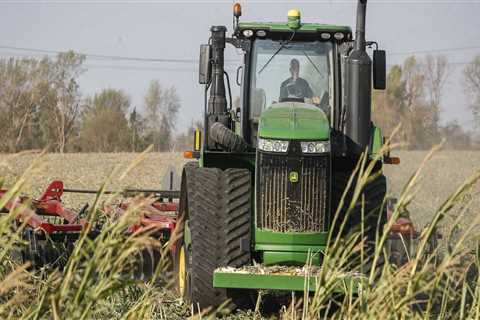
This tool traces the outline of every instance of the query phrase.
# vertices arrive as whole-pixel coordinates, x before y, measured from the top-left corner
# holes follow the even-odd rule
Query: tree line
[[[163,87],[157,80],[152,80],[147,90],[140,110],[132,105],[129,95],[121,90],[105,88],[92,96],[83,96],[77,80],[85,70],[83,64],[86,57],[71,51],[59,54],[55,57],[33,58],[0,58],[0,123],[3,137],[0,141],[0,152],[16,152],[32,149],[46,149],[52,152],[138,152],[152,144],[155,151],[181,150],[190,147],[194,129],[202,126],[201,120],[192,123],[185,133],[174,135],[181,102],[175,87]],[[384,135],[388,136],[398,124],[403,123],[400,132],[395,139],[409,149],[427,149],[444,140],[446,148],[463,149],[480,148],[479,140],[474,131],[465,130],[456,120],[440,124],[440,112],[445,84],[452,70],[446,57],[439,55],[420,59],[414,56],[407,58],[402,65],[395,65],[389,68],[386,91],[373,91],[373,120],[382,128]],[[463,83],[476,129],[480,129],[480,54],[463,68]]]
[[[445,148],[456,149],[480,149],[480,144],[478,133],[475,129],[480,129],[480,54],[463,68],[463,86],[468,99],[474,122],[474,129],[467,130],[454,119],[443,124],[440,121],[440,115],[443,95],[445,88],[445,84],[452,72],[452,66],[444,55],[433,56],[429,55],[422,59],[412,56],[407,58],[402,65],[395,65],[390,68],[387,77],[387,89],[383,91],[374,91],[373,98],[373,119],[383,130],[384,135],[389,136],[394,129],[401,123],[400,131],[395,138],[395,142],[399,142],[407,149],[427,149],[443,141]],[[458,106],[448,106],[454,108]]]
[[[77,78],[86,70],[83,66],[86,57],[71,51],[59,54],[55,58],[45,57],[41,59],[31,58],[0,58],[0,121],[3,137],[0,141],[0,152],[16,152],[32,149],[46,149],[53,152],[105,152],[138,151],[144,150],[147,146],[152,145],[155,151],[171,151],[177,143],[182,145],[184,137],[177,138],[174,134],[179,110],[181,105],[179,96],[175,87],[162,87],[156,79],[151,81],[144,98],[143,113],[132,106],[129,95],[121,90],[113,89],[105,89],[91,96],[82,96]]]

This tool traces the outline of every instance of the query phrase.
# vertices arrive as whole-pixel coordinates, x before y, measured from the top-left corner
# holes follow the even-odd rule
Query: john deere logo
[[[294,183],[298,182],[298,173],[294,171],[293,171],[289,173],[289,178],[290,182]]]

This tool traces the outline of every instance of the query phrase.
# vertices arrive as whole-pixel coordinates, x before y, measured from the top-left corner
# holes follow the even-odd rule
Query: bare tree
[[[162,89],[160,85],[158,80],[152,80],[149,85],[147,92],[144,99],[145,104],[148,133],[150,137],[151,142],[154,146],[154,149],[158,151],[160,143],[160,135],[162,115]]]
[[[425,126],[430,140],[435,143],[439,142],[439,122],[440,116],[441,100],[443,89],[449,74],[449,66],[446,56],[440,55],[435,56],[429,55],[425,58],[425,62],[423,66],[423,70],[425,83],[424,82],[428,109],[426,113]]]
[[[450,70],[447,57],[443,55],[431,56],[433,55],[427,55],[424,65],[425,83],[426,91],[430,104],[436,106],[440,106],[444,86],[448,78]]]
[[[71,133],[75,122],[79,114],[81,103],[81,96],[77,79],[80,74],[84,71],[81,64],[85,61],[85,56],[76,54],[72,51],[64,53],[60,53],[57,57],[57,61],[53,66],[53,82],[52,84],[57,95],[57,103],[52,109],[53,120],[55,121],[57,150],[63,154],[68,139]]]
[[[180,107],[180,101],[175,87],[171,87],[167,89],[163,89],[157,80],[152,80],[150,84],[145,97],[145,105],[149,139],[154,146],[154,149],[158,151],[167,151],[171,149],[172,137],[176,125],[178,112]]]
[[[470,100],[470,105],[474,118],[477,129],[480,129],[480,55],[477,55],[472,62],[466,65],[464,71],[464,75],[465,89],[468,96]]]
[[[2,126],[2,138],[0,143],[2,151],[13,152],[18,151],[26,130],[30,124],[36,107],[34,96],[35,76],[34,71],[38,62],[33,59],[17,59],[11,58],[9,59],[4,59],[0,61],[0,122]]]
[[[413,111],[418,104],[419,100],[421,100],[424,95],[424,82],[425,80],[416,58],[412,56],[405,60],[402,73],[405,86],[406,107],[409,111]]]

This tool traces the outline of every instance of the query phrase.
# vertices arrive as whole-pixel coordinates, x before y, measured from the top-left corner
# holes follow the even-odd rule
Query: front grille
[[[284,154],[273,154],[259,153],[257,165],[257,227],[279,232],[317,232],[326,231],[326,219],[329,208],[328,200],[330,160],[328,155],[314,156],[288,156]],[[290,182],[289,176],[292,171],[298,172],[298,182]]]

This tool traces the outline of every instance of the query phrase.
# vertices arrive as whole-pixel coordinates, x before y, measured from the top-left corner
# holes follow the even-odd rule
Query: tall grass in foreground
[[[109,185],[107,180],[96,197],[87,215],[88,225],[78,239],[68,260],[62,271],[45,269],[33,272],[28,272],[28,265],[20,265],[11,259],[11,252],[17,250],[23,245],[21,237],[24,225],[13,228],[15,218],[21,208],[0,216],[0,318],[45,319],[104,319],[109,318],[120,319],[169,318],[164,313],[162,301],[172,298],[166,296],[165,291],[158,289],[167,284],[166,273],[168,260],[164,256],[151,280],[147,282],[135,280],[140,253],[147,249],[161,251],[163,256],[168,252],[151,234],[156,230],[148,230],[138,233],[126,234],[126,228],[136,220],[140,207],[152,199],[139,199],[130,206],[125,214],[119,217],[107,217],[99,209],[105,205],[114,205],[118,195],[102,196],[102,191]],[[9,194],[2,198],[0,206],[4,206],[7,201],[12,200],[19,194],[27,180],[34,170],[35,162],[10,190]],[[102,231],[95,237],[88,237],[98,227]],[[112,172],[112,176],[126,176],[120,173]]]
[[[341,240],[330,236],[324,265],[317,277],[317,287],[314,295],[293,296],[291,303],[279,312],[284,319],[377,319],[381,318],[420,319],[465,319],[480,318],[480,285],[475,275],[480,263],[480,255],[478,249],[480,214],[464,226],[465,213],[471,206],[475,187],[479,185],[480,169],[476,172],[442,203],[418,240],[418,248],[407,264],[398,268],[389,264],[385,249],[386,235],[393,222],[409,204],[415,196],[422,169],[436,151],[432,150],[406,184],[400,197],[393,218],[385,227],[384,232],[377,232],[375,251],[372,257],[366,257],[362,245],[364,229]],[[89,229],[102,225],[100,234],[91,240],[87,235],[90,230],[85,231],[77,242],[71,255],[62,271],[52,270],[29,271],[29,266],[19,264],[10,258],[10,253],[22,245],[21,233],[24,226],[12,228],[17,211],[0,215],[0,319],[14,318],[31,319],[170,319],[201,318],[196,307],[184,304],[165,288],[168,284],[166,258],[158,267],[153,278],[149,282],[136,281],[134,275],[139,252],[147,248],[156,248],[166,255],[167,250],[147,232],[128,235],[123,232],[135,218],[144,199],[139,199],[138,204],[130,207],[127,213],[119,219],[104,218],[99,209],[116,201],[116,195],[106,197],[100,191],[88,212]],[[351,179],[349,187],[353,192],[352,202],[341,204],[351,210],[357,201],[364,202],[360,190],[375,176],[374,167],[363,158],[355,170],[356,179]],[[361,272],[367,275],[360,294],[337,294],[334,290],[340,279]],[[40,157],[25,173],[0,201],[0,208],[9,200],[19,195],[29,179],[34,179],[34,168],[42,161]],[[443,242],[432,252],[427,251],[428,242],[439,225],[444,225]],[[229,319],[261,318],[259,304],[255,311],[230,315]],[[141,154],[127,171],[143,160]],[[345,220],[339,219],[333,222],[344,228]],[[125,176],[127,173],[112,172],[112,176]],[[109,181],[105,181],[103,189],[107,188]]]

